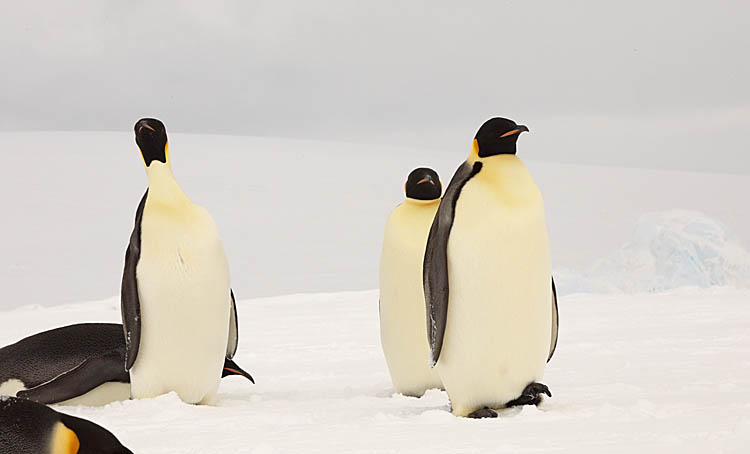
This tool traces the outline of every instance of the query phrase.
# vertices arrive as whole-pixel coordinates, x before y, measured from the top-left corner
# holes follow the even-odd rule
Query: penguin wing
[[[448,262],[447,251],[448,242],[454,219],[456,206],[461,190],[468,181],[482,169],[482,162],[471,163],[466,161],[458,168],[446,190],[432,224],[429,234],[424,258],[423,271],[423,283],[427,314],[427,325],[428,339],[431,351],[431,365],[436,365],[441,352],[446,325],[449,296]]]
[[[30,389],[17,392],[18,397],[46,404],[53,404],[80,396],[106,382],[116,382],[129,383],[129,374],[123,367],[123,360],[122,351],[114,350],[98,356],[89,358],[74,368],[62,374],[47,382]]]
[[[126,347],[125,358],[125,369],[130,370],[136,359],[139,347],[141,330],[140,321],[140,305],[136,272],[137,265],[140,257],[141,241],[141,223],[144,209],[148,194],[148,190],[146,190],[137,208],[134,226],[125,256],[125,262],[121,290],[121,310]]]
[[[238,319],[235,298],[232,290],[230,289],[231,306],[230,311],[230,320],[228,341],[226,353],[226,359],[232,360],[237,350],[238,344]]]
[[[551,333],[551,337],[549,355],[547,361],[548,363],[550,361],[556,349],[558,337],[559,320],[558,311],[556,288],[554,280],[554,277],[552,277],[552,314]]]

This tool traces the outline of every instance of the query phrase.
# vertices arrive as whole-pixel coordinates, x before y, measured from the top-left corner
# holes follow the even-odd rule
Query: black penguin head
[[[168,161],[168,141],[165,126],[160,120],[151,118],[143,118],[136,123],[134,129],[135,130],[136,142],[140,150],[146,166],[150,166],[153,161],[158,161],[166,164]]]
[[[481,158],[493,156],[501,154],[516,154],[516,143],[519,136],[522,132],[528,132],[529,130],[526,126],[517,124],[511,120],[497,117],[486,121],[479,129],[476,134],[474,145],[478,154]]]
[[[77,454],[134,454],[129,449],[122,445],[116,437],[110,432],[102,427],[87,420],[60,413],[60,421],[77,436],[80,446]]]
[[[417,168],[410,173],[405,185],[405,191],[408,198],[420,200],[435,200],[440,198],[442,191],[442,186],[437,173],[433,170],[429,168]]]

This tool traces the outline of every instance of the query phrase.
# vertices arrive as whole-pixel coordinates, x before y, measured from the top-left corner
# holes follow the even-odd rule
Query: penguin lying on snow
[[[18,454],[133,454],[128,448],[124,447],[112,433],[102,427],[87,420],[60,413],[43,405],[23,399],[4,396],[0,398],[0,452]]]
[[[380,266],[380,329],[382,346],[395,391],[408,396],[422,396],[427,389],[443,388],[437,372],[429,367],[429,350],[425,321],[425,306],[422,285],[422,271],[424,252],[430,227],[440,202],[442,187],[437,172],[427,168],[417,168],[410,173],[405,184],[406,200],[393,210],[386,223]]]
[[[221,376],[223,357],[231,360],[237,350],[238,336],[236,306],[230,286],[229,266],[215,222],[207,211],[190,200],[172,175],[169,156],[166,129],[160,120],[145,118],[135,123],[135,137],[148,175],[148,188],[137,208],[134,228],[126,251],[121,293],[121,305],[126,344],[126,367],[130,372],[132,398],[152,397],[174,391],[187,403],[213,404]]]
[[[508,119],[493,118],[482,125],[475,137],[469,157],[457,170],[446,191],[431,228],[424,259],[424,289],[427,308],[427,328],[433,362],[450,398],[453,412],[456,416],[493,417],[498,415],[493,409],[540,402],[542,393],[551,396],[548,388],[540,383],[547,361],[552,357],[557,341],[557,303],[551,273],[550,256],[542,196],[525,166],[516,156],[516,142],[520,134],[529,129]]]
[[[107,323],[86,323],[62,327],[33,335],[0,349],[0,394],[20,397],[47,404],[76,405],[101,405],[130,398],[130,377],[125,368],[125,345],[122,325]],[[252,376],[231,360],[225,359],[222,377],[230,375],[242,375],[254,383]]]

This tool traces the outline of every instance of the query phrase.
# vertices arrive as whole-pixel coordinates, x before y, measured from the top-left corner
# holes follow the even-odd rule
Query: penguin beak
[[[422,179],[417,182],[417,185],[427,182],[432,183],[430,184],[435,185],[435,181],[428,175],[429,176],[426,176]]]
[[[519,134],[523,132],[529,132],[529,130],[527,126],[523,125],[517,125],[517,128],[507,132],[501,135],[500,138],[502,138],[510,136],[515,134]]]

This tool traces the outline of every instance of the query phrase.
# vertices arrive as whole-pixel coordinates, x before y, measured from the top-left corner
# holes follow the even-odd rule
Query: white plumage
[[[458,416],[464,416],[483,407],[500,408],[510,401],[519,397],[526,385],[542,380],[550,345],[552,316],[551,305],[551,267],[542,196],[524,165],[515,155],[500,155],[484,158],[473,154],[469,161],[482,160],[482,170],[466,183],[458,199],[447,251],[450,288],[446,331],[441,355],[436,368],[450,397],[453,413]]]
[[[175,180],[168,165],[155,161],[148,166],[149,189],[141,224],[141,251],[136,270],[141,313],[141,334],[138,355],[130,371],[132,396],[136,398],[151,397],[174,391],[186,402],[208,404],[214,402],[220,379],[228,340],[231,307],[229,269],[225,253],[216,225],[208,212],[188,199]]]
[[[381,342],[395,391],[408,396],[422,396],[427,389],[443,387],[436,371],[429,367],[430,352],[427,338],[425,304],[422,282],[422,271],[425,248],[431,224],[440,203],[440,199],[424,201],[408,198],[395,208],[387,220],[380,265],[380,320]]]

